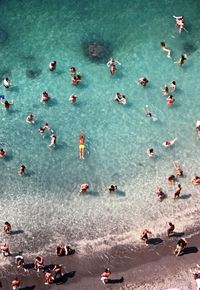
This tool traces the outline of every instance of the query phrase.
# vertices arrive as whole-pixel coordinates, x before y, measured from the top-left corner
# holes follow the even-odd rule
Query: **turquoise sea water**
[[[199,142],[194,129],[195,122],[200,118],[198,73],[200,64],[199,17],[200,1],[174,1],[170,0],[154,1],[113,1],[109,0],[93,1],[41,1],[11,1],[0,1],[1,18],[0,23],[0,77],[10,76],[13,86],[8,90],[0,87],[0,94],[4,94],[8,100],[13,100],[14,104],[8,112],[1,108],[0,145],[8,152],[8,157],[0,160],[0,200],[1,222],[8,221],[13,225],[13,229],[22,229],[24,234],[10,236],[10,250],[21,247],[24,251],[41,252],[51,251],[57,241],[68,242],[74,245],[83,253],[96,250],[119,243],[132,242],[138,240],[140,228],[149,226],[156,234],[165,230],[168,221],[179,221],[180,230],[195,222],[195,215],[199,210],[198,200],[199,196],[198,187],[192,186],[190,181],[194,174],[199,174]],[[101,62],[92,62],[85,54],[83,47],[90,42],[99,42],[105,45],[109,55],[114,57],[122,63],[115,76],[111,76],[106,64],[107,58]],[[180,181],[183,187],[183,199],[174,202],[171,198],[174,188],[166,183],[166,176],[174,172],[172,162],[178,160],[186,175]],[[178,89],[174,94],[176,101],[173,107],[168,108],[159,87],[169,84],[172,80],[176,80]],[[56,149],[49,150],[50,139],[48,132],[43,139],[36,131],[47,121],[58,137]],[[70,66],[74,66],[84,75],[80,85],[76,87],[71,85],[69,71]],[[78,158],[78,137],[80,132],[84,132],[87,141],[85,161]],[[178,33],[172,15],[184,15],[188,32]],[[158,184],[169,194],[169,198],[161,203],[157,201],[154,191]],[[113,101],[116,91],[123,93],[127,98],[127,105],[122,107]],[[152,122],[145,117],[143,109],[146,104],[157,117],[158,122]],[[172,59],[168,59],[160,47],[160,41],[165,41],[172,50]],[[177,60],[182,53],[187,53],[188,59],[182,68],[173,64],[173,60]],[[80,196],[79,191],[80,183],[90,182],[91,188],[88,194]],[[136,85],[135,80],[144,75],[151,81],[146,88]],[[40,104],[40,94],[46,90],[52,98],[49,104]],[[113,182],[117,184],[120,191],[110,196],[105,189]],[[20,178],[17,174],[19,163],[25,163],[28,175]],[[31,125],[25,122],[26,117],[31,111],[37,116],[37,124]],[[162,148],[162,142],[175,138],[179,138],[173,148]],[[146,155],[146,150],[153,146],[158,157],[150,160]],[[53,73],[48,70],[48,64],[54,58],[57,62],[57,70]],[[78,100],[75,105],[69,104],[68,97],[73,93],[77,94]]]

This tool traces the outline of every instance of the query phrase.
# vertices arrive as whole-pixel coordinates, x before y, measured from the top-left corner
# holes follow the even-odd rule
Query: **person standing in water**
[[[79,137],[79,155],[80,159],[84,159],[84,155],[85,143],[85,138],[84,134],[80,134]]]

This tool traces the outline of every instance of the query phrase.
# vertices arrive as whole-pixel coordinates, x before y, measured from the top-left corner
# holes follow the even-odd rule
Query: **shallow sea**
[[[200,2],[196,0],[129,1],[107,0],[80,1],[52,0],[12,0],[0,2],[1,17],[0,22],[0,77],[9,76],[13,85],[8,91],[0,86],[0,94],[5,95],[8,100],[13,100],[14,104],[8,112],[0,107],[0,146],[7,150],[8,156],[0,161],[0,208],[2,225],[7,219],[13,226],[13,230],[23,230],[21,234],[12,235],[9,239],[11,250],[22,249],[25,253],[52,252],[57,241],[73,244],[81,254],[95,251],[121,243],[136,243],[139,239],[139,232],[142,227],[151,228],[155,236],[166,230],[167,222],[171,221],[177,224],[177,229],[182,230],[194,224],[199,212],[199,189],[191,184],[190,180],[195,174],[199,175],[200,145],[194,127],[196,120],[200,119],[200,105],[198,80],[200,60],[199,19]],[[179,180],[183,188],[182,198],[176,201],[171,198],[175,188],[166,183],[167,174],[174,174],[173,163],[174,159],[180,164],[186,176]],[[173,80],[177,81],[177,90],[174,94],[176,101],[173,107],[167,107],[165,98],[159,89]],[[49,150],[50,138],[48,132],[43,139],[36,130],[47,121],[58,137],[56,149]],[[93,42],[103,46],[105,53],[100,61],[91,60],[86,54],[86,47]],[[69,69],[73,65],[84,75],[81,84],[75,87],[70,83]],[[78,159],[78,136],[82,131],[86,136],[86,155],[84,160]],[[111,76],[105,62],[113,55],[122,64],[115,75]],[[172,15],[184,15],[188,31],[179,34]],[[159,185],[168,193],[168,198],[161,203],[156,200],[155,187]],[[127,96],[127,103],[124,107],[115,103],[113,99],[117,90]],[[146,118],[143,110],[146,104],[157,117],[158,122],[152,122]],[[160,47],[160,41],[165,41],[172,50],[172,59],[168,59]],[[182,68],[172,63],[184,52],[189,57]],[[45,89],[53,99],[49,104],[40,104],[40,95]],[[86,182],[90,183],[90,191],[83,195],[79,195],[79,185]],[[144,88],[135,83],[140,76],[146,76],[149,80],[148,86]],[[25,118],[32,111],[38,118],[34,125],[27,124]],[[19,163],[25,163],[28,173],[22,177],[17,174]],[[119,191],[110,196],[106,188],[112,183],[117,183]],[[179,138],[172,148],[163,148],[162,142],[175,138]],[[54,58],[57,62],[57,70],[53,73],[48,70],[48,64]],[[157,156],[152,159],[147,158],[146,151],[150,147],[154,147]],[[79,97],[75,106],[69,103],[68,98],[73,92]],[[1,242],[6,238],[1,233]]]

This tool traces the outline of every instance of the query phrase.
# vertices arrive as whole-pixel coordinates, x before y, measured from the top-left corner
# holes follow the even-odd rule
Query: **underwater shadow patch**
[[[163,242],[164,241],[160,238],[151,238],[148,240],[148,244],[153,245],[157,245]]]
[[[93,35],[89,37],[88,38],[87,40],[83,40],[81,45],[84,54],[90,61],[98,63],[103,63],[107,62],[110,57],[112,53],[112,48],[110,43],[106,41],[101,37],[99,36]]]
[[[26,76],[30,79],[35,79],[41,75],[42,71],[41,69],[26,69]]]
[[[7,40],[9,36],[9,35],[6,30],[5,30],[1,28],[0,29],[0,44],[5,43]]]
[[[195,52],[198,48],[193,43],[185,42],[184,44],[183,42],[183,47],[182,48],[184,52],[188,55],[190,55]]]

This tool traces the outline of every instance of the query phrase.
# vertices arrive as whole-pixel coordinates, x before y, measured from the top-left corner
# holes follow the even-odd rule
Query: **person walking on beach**
[[[59,275],[59,278],[63,276],[62,269],[63,269],[63,265],[61,264],[56,264],[52,270],[54,279],[56,279]]]
[[[50,270],[46,271],[44,276],[45,282],[44,284],[46,285],[51,284],[54,280],[54,278]]]
[[[109,278],[111,274],[111,272],[109,268],[104,269],[106,270],[101,274],[101,280],[103,284],[105,284],[109,282]]]
[[[20,282],[20,281],[16,276],[12,281],[11,283],[12,287],[13,290],[19,290]]]
[[[5,257],[10,256],[10,252],[9,247],[5,242],[0,248],[2,251],[3,256]]]
[[[152,234],[150,233],[152,232],[147,229],[143,229],[141,232],[141,238],[144,242],[145,240],[145,242],[147,245],[149,241],[148,234]]]
[[[183,254],[183,250],[186,248],[187,244],[187,243],[186,239],[182,238],[177,242],[176,248],[174,252],[174,254],[177,256],[181,256],[179,255]]]
[[[17,268],[21,268],[21,266],[24,270],[26,272],[29,270],[25,268],[24,265],[24,263],[25,265],[23,256],[19,256],[21,255],[17,256],[16,256],[15,260],[17,267]]]
[[[167,230],[167,236],[170,237],[171,235],[172,234],[173,234],[175,227],[170,221],[169,223],[169,228]]]
[[[178,184],[178,186],[174,194],[174,199],[181,197],[180,196],[181,191],[182,189],[181,184]]]
[[[3,228],[4,232],[4,233],[9,234],[11,233],[11,227],[10,223],[6,221]]]
[[[36,271],[39,272],[41,268],[43,271],[44,269],[44,258],[42,256],[38,256],[35,258],[34,265],[34,269],[38,270]]]

